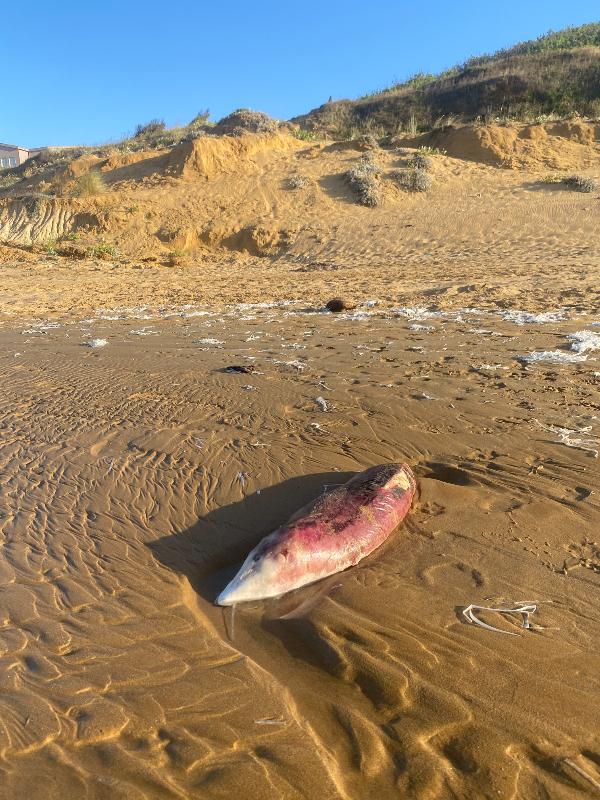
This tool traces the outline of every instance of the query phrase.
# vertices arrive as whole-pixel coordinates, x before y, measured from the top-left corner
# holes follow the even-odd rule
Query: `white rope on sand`
[[[489,625],[478,618],[475,613],[479,611],[487,611],[505,614],[520,614],[522,618],[522,624],[524,629],[532,629],[529,619],[529,615],[537,611],[537,605],[532,603],[521,603],[512,608],[495,608],[472,604],[463,609],[463,615],[468,622],[479,626],[490,631],[515,636],[520,635],[514,632],[505,630]]]

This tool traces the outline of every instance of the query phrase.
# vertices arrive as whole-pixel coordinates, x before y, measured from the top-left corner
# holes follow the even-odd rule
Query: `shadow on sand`
[[[531,191],[544,192],[567,192],[574,190],[561,182],[555,183],[553,182],[549,183],[541,179],[522,183],[521,188]]]
[[[331,199],[351,205],[356,205],[356,199],[351,191],[343,174],[332,173],[322,177],[317,181],[323,190]]]

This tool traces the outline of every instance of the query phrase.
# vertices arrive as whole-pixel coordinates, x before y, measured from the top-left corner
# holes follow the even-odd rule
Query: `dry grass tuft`
[[[222,119],[214,126],[214,133],[232,135],[236,136],[245,134],[249,132],[254,133],[273,133],[277,131],[279,127],[279,122],[264,112],[253,111],[248,109],[238,109]]]
[[[172,250],[167,253],[167,265],[173,267],[177,266],[181,266],[184,262],[184,251],[177,249],[176,250]]]
[[[106,191],[106,184],[103,177],[98,171],[93,170],[79,177],[73,190],[73,196],[78,197],[86,197],[98,195]]]
[[[430,175],[424,170],[420,168],[413,168],[405,170],[400,170],[393,172],[390,176],[396,183],[400,187],[408,191],[415,192],[426,192],[431,188],[433,181]]]
[[[562,179],[563,184],[578,191],[586,193],[590,193],[599,189],[598,184],[594,179],[579,175],[572,175]]]
[[[381,194],[379,182],[379,177],[381,170],[372,153],[369,153],[359,159],[357,163],[346,173],[346,178],[351,187],[357,195],[359,202],[363,205],[371,207],[379,205],[381,201]]]
[[[431,170],[433,163],[432,159],[428,156],[422,153],[416,153],[412,156],[411,156],[407,162],[407,165],[409,168],[422,170],[427,172]]]
[[[134,138],[145,138],[154,136],[158,134],[162,134],[166,129],[166,125],[164,120],[154,119],[146,123],[137,125],[134,134]]]
[[[307,187],[310,183],[310,179],[305,176],[299,175],[294,175],[289,178],[288,183],[288,188],[293,189],[298,189]]]
[[[358,137],[357,141],[360,146],[366,150],[375,150],[379,149],[380,145],[378,140],[374,133],[369,132],[362,135]]]

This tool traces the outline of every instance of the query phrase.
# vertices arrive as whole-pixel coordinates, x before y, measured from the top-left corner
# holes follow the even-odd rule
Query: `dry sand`
[[[0,295],[1,461],[0,515],[0,795],[3,799],[288,798],[363,800],[393,798],[593,798],[600,775],[598,720],[600,662],[598,449],[600,445],[600,324],[598,198],[538,184],[539,176],[442,156],[436,164],[437,184],[429,197],[389,196],[381,209],[353,205],[338,172],[358,153],[335,148],[305,161],[317,176],[304,195],[278,187],[307,148],[292,146],[252,159],[245,204],[232,194],[237,175],[224,173],[202,184],[180,177],[158,187],[173,205],[195,196],[208,210],[230,191],[224,226],[266,225],[247,205],[261,200],[278,229],[297,230],[285,249],[262,258],[216,244],[213,251],[190,248],[185,265],[166,267],[143,225],[129,231],[132,247],[121,261],[73,260],[5,247]],[[251,547],[305,501],[369,465],[399,460],[412,464],[420,486],[412,514],[384,547],[352,570],[281,599],[222,610],[211,602]],[[481,618],[517,636],[490,632],[466,623],[461,610],[469,604],[499,605],[527,600],[538,604],[533,631],[491,613]],[[130,185],[96,202],[158,204],[158,188]],[[340,292],[358,303],[356,311],[335,315],[321,312],[323,301]],[[318,181],[333,168],[337,200]],[[225,374],[231,364],[254,364],[254,374]],[[320,411],[316,397],[325,397],[332,410]],[[135,259],[135,248],[160,260]],[[532,353],[546,353],[546,360],[521,360]]]

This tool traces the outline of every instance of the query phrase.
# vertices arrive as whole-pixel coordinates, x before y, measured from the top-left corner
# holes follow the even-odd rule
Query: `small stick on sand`
[[[231,613],[229,625],[227,622],[227,615],[224,615],[224,622],[228,635],[229,639],[233,644],[235,637],[235,616],[236,604],[232,604],[231,609]]]
[[[244,488],[249,477],[248,473],[244,472],[238,472],[236,476],[236,480],[238,480],[242,487],[243,488]]]

